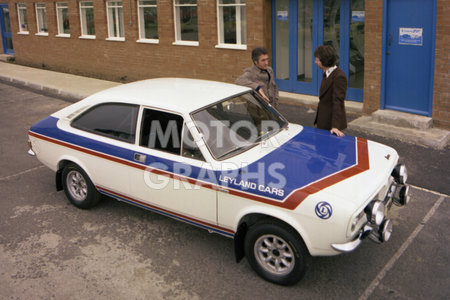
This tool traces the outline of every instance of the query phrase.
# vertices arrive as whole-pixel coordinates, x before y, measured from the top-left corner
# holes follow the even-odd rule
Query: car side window
[[[186,157],[203,161],[205,161],[205,160],[201,152],[193,138],[192,135],[186,125],[184,125],[183,136],[182,141],[183,139],[182,148],[182,156]]]
[[[135,138],[137,118],[139,110],[139,106],[137,105],[118,103],[104,103],[96,106],[86,111],[76,118],[74,120],[71,125],[75,128],[126,142],[131,143],[135,143]]]
[[[144,109],[142,119],[140,142],[140,146],[142,146],[175,154],[181,155],[181,137],[183,125],[184,122],[182,117],[178,115],[166,112],[149,109]]]

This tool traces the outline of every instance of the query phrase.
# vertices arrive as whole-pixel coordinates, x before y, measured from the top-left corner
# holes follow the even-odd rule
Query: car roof
[[[203,107],[221,100],[250,90],[249,88],[227,83],[195,79],[175,78],[158,78],[139,81],[118,86],[102,91],[90,96],[86,100],[95,102],[91,104],[106,102],[116,102],[131,103],[175,111],[182,113],[189,113]]]

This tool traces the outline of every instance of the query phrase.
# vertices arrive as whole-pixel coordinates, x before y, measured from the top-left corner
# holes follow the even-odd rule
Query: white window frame
[[[116,41],[125,41],[125,34],[123,10],[123,1],[106,1],[107,18],[108,38],[105,40]],[[115,14],[115,19],[116,20],[112,21],[112,17],[114,17],[110,15],[110,9],[114,9],[116,13]],[[114,31],[112,25],[116,30],[119,36],[114,36]],[[119,26],[122,25],[122,29],[121,26]]]
[[[79,2],[80,14],[80,20],[81,34],[80,38],[89,39],[95,39],[97,35],[91,35],[87,34],[87,28],[86,13],[86,9],[94,9],[94,0],[90,0],[92,1],[81,1]],[[94,31],[95,29],[95,23],[94,25]],[[90,3],[92,4],[87,4]],[[95,14],[94,17],[95,19]]]
[[[139,29],[139,40],[137,40],[137,42],[158,44],[159,42],[159,31],[158,34],[158,39],[149,39],[145,38],[145,26],[144,22],[145,22],[143,14],[141,17],[141,8],[148,7],[154,7],[157,11],[157,3],[155,0],[155,4],[140,4],[147,0],[137,0],[138,23]],[[159,29],[159,23],[158,25],[158,31]]]
[[[48,27],[46,11],[46,3],[42,2],[37,2],[36,4],[35,2],[36,17],[37,31],[36,35],[41,36],[48,36]],[[40,20],[40,18],[43,24],[45,21],[45,25],[47,25],[47,31],[41,31]],[[41,15],[42,11],[44,15]]]
[[[173,0],[174,16],[175,41],[173,44],[174,45],[195,46],[199,46],[199,42],[197,41],[189,41],[181,40],[181,27],[179,15],[179,8],[182,7],[193,7],[195,6],[197,10],[197,2],[196,0],[196,4],[177,4],[178,0]],[[197,32],[198,30],[198,25],[197,23]],[[197,11],[197,16],[198,14],[198,9]]]
[[[234,49],[243,50],[247,49],[246,41],[244,44],[242,38],[242,28],[243,24],[242,20],[243,16],[241,16],[241,6],[246,8],[246,4],[245,0],[235,0],[235,3],[227,4],[220,4],[221,0],[217,0],[217,17],[218,39],[218,45],[216,45],[216,48]],[[224,43],[224,36],[223,13],[223,7],[235,7],[236,15],[236,44]],[[244,24],[246,25],[246,21]]]
[[[60,37],[70,37],[70,32],[69,34],[65,33],[64,32],[63,16],[63,12],[61,12],[65,9],[67,9],[68,12],[68,2],[56,2],[56,8],[57,26],[58,34],[55,36]]]
[[[28,19],[26,3],[17,3],[17,12],[18,16],[19,30],[18,34],[23,34],[28,35],[29,33],[29,31],[24,29],[22,26],[22,24],[26,24],[28,30],[28,22],[27,17]],[[24,17],[21,12],[24,11],[26,16]]]

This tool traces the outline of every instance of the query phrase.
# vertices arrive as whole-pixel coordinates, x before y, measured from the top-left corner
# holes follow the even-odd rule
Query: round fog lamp
[[[404,205],[408,204],[410,200],[409,193],[409,186],[404,186],[400,189],[399,196],[400,204],[403,205]]]
[[[380,238],[381,238],[381,242],[386,242],[390,239],[392,232],[392,223],[390,219],[386,219],[383,223],[381,227]]]
[[[406,167],[405,165],[401,165],[400,168],[399,172],[400,178],[400,183],[405,184],[407,180],[408,177]]]
[[[373,204],[371,211],[371,222],[377,224],[375,225],[380,225],[383,221],[384,217],[385,207],[384,203],[380,201],[375,201]]]

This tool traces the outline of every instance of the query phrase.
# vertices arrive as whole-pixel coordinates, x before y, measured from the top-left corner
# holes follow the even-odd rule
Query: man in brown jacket
[[[277,106],[279,94],[277,84],[276,86],[274,73],[272,69],[269,65],[269,60],[268,51],[262,47],[258,47],[252,50],[252,57],[253,65],[245,70],[241,76],[237,78],[236,82],[237,84],[249,87],[256,91],[268,102],[275,107]]]
[[[332,133],[340,137],[344,136],[342,130],[347,127],[346,115],[344,101],[347,88],[347,78],[345,74],[340,68],[336,66],[336,57],[334,49],[330,46],[324,45],[319,47],[314,51],[315,60],[315,64],[324,71],[320,89],[319,102],[314,124],[320,129],[328,130]]]

